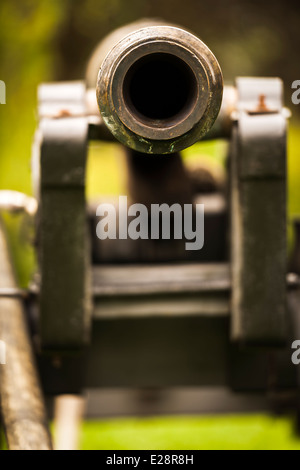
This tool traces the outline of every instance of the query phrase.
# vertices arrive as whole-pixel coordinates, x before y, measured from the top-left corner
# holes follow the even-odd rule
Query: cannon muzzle
[[[222,100],[223,82],[221,69],[215,57],[206,45],[191,33],[174,26],[166,26],[159,23],[140,28],[126,35],[109,50],[101,65],[97,82],[97,101],[103,120],[113,134],[120,142],[137,151],[151,154],[166,154],[176,152],[190,146],[206,134],[213,124],[219,112]]]

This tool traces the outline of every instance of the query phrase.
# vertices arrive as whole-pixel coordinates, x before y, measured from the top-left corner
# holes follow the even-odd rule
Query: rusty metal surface
[[[43,398],[35,366],[35,360],[32,352],[24,315],[23,305],[20,299],[0,297],[0,339],[6,343],[6,364],[0,365],[0,387],[1,409],[9,450],[51,450],[51,440],[47,424],[47,419],[44,406]],[[0,288],[16,289],[16,284],[8,252],[8,248],[3,229],[0,222]]]
[[[191,145],[205,135],[212,126],[219,112],[222,99],[223,81],[221,69],[215,57],[205,44],[192,34],[177,27],[160,25],[142,28],[128,35],[116,44],[107,55],[100,69],[97,85],[97,99],[102,118],[114,136],[122,143],[140,152],[154,154],[164,154],[176,152]]]
[[[161,26],[165,24],[164,20],[149,18],[143,18],[138,20],[131,23],[125,25],[114,30],[102,39],[100,43],[96,47],[93,52],[89,60],[86,71],[86,83],[88,89],[95,89],[100,66],[103,62],[108,52],[114,46],[127,35],[132,33],[142,28],[152,26]]]
[[[215,122],[212,127],[204,137],[203,135],[203,139],[208,140],[212,139],[225,138],[229,139],[231,136],[234,120],[233,120],[236,109],[238,102],[237,90],[235,86],[225,85],[223,90],[223,94],[221,106],[220,111]]]
[[[52,119],[64,119],[67,117],[87,117],[89,125],[89,139],[107,141],[117,142],[116,138],[104,123],[98,108],[96,92],[96,79],[92,87],[86,89],[84,82],[78,82],[74,81],[66,82],[56,82],[49,84],[40,84],[38,91],[38,97],[39,101],[38,112],[39,119],[47,118]],[[211,129],[202,138],[206,140],[222,138],[230,138],[237,104],[237,92],[235,86],[224,86],[221,108],[216,120]]]

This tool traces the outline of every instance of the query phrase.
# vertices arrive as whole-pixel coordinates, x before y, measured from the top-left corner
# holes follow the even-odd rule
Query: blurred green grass
[[[259,414],[240,416],[225,415],[219,416],[190,416],[142,418],[117,419],[101,421],[88,421],[82,424],[80,439],[80,449],[87,450],[167,450],[205,450],[209,449],[226,450],[300,450],[300,439],[295,436],[291,419],[284,417],[272,417]]]

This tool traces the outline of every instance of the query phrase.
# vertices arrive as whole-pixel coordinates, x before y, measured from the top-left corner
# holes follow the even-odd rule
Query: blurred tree
[[[37,86],[41,81],[52,80],[55,76],[55,65],[56,49],[54,43],[55,34],[65,16],[61,1],[41,2],[37,0],[2,0],[0,4],[0,79],[5,81],[7,94],[6,105],[0,107],[0,137],[1,147],[0,170],[0,187],[5,187],[9,182],[10,188],[28,191],[30,190],[29,169],[30,148],[35,125],[35,107]]]
[[[189,0],[113,0],[79,0],[75,2],[68,0],[64,21],[58,36],[58,51],[60,59],[60,65],[57,78],[73,78],[83,76],[85,63],[92,50],[103,36],[119,26],[143,17],[159,17],[168,22],[176,23],[195,32],[216,54],[221,64],[226,79],[231,80],[238,75],[277,75],[282,77],[289,88],[292,81],[298,78],[296,67],[300,45],[300,6],[297,0],[266,0],[262,2],[258,0],[213,0],[209,1]]]

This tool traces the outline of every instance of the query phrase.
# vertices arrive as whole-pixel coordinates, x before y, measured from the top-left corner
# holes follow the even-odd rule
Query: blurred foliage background
[[[284,81],[287,106],[292,109],[291,131],[289,135],[289,215],[300,214],[300,137],[298,119],[300,108],[291,104],[291,83],[300,77],[299,63],[300,37],[300,5],[298,0],[210,0],[89,0],[0,0],[0,79],[5,81],[7,89],[7,104],[0,107],[0,188],[7,188],[31,193],[30,162],[31,144],[36,122],[36,91],[39,83],[45,81],[78,79],[84,77],[86,64],[90,54],[99,41],[108,33],[119,26],[143,17],[153,17],[177,24],[193,31],[210,47],[217,57],[223,70],[225,81],[233,81],[236,76],[280,76]],[[203,421],[201,448],[234,447],[242,428],[227,428],[229,421],[219,420],[208,423]],[[273,436],[273,447],[299,446],[285,437],[291,423],[285,421],[276,427],[276,438],[270,431],[274,424],[269,422],[268,432],[262,434],[261,429],[265,419],[257,419],[260,439],[253,439],[253,426],[245,417],[243,432],[250,436],[243,441],[243,447],[261,448],[270,446],[267,436]],[[18,236],[19,220],[8,220],[14,255],[17,259],[18,273],[22,284],[26,284],[34,264],[32,250],[21,245]],[[177,428],[176,446],[184,448],[185,442],[191,442],[192,449],[195,442],[187,437],[196,435],[195,424],[173,420],[164,422],[160,420],[154,426],[159,436],[160,430],[167,429],[162,440],[166,449],[172,445],[168,440],[173,428]],[[116,441],[105,440],[101,427],[84,428],[83,446],[91,448],[93,442],[97,447],[97,431],[104,445],[119,447]],[[123,448],[135,448],[134,441],[148,428],[142,422],[138,424],[136,434],[131,432],[131,425],[123,422],[120,429],[132,437]],[[115,167],[109,159],[100,161],[111,181],[115,181],[112,173]],[[147,445],[143,440],[144,448],[158,448],[157,441],[150,438]],[[200,145],[190,153],[212,151]],[[205,441],[205,428],[211,431],[210,438]],[[91,185],[96,185],[95,177],[96,171],[90,178]],[[232,434],[232,440],[228,439],[228,432]]]

